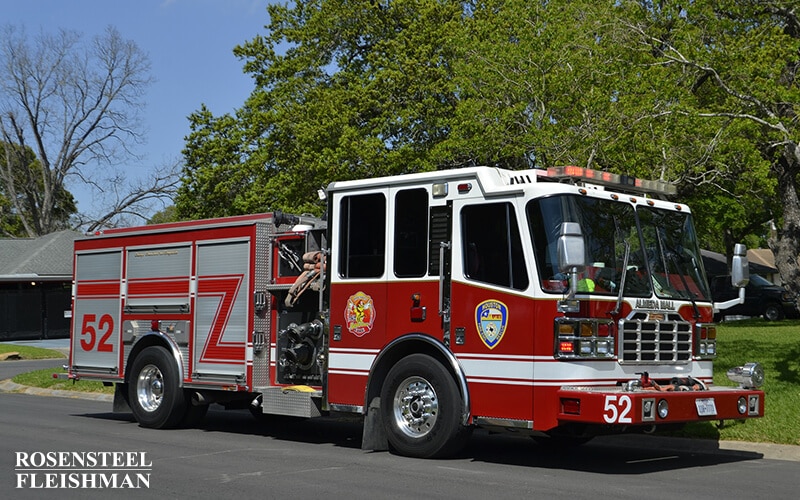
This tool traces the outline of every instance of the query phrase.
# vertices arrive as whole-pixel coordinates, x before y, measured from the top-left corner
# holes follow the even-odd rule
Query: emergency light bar
[[[580,167],[574,166],[564,166],[560,167],[552,167],[547,169],[547,177],[555,179],[571,179],[577,181],[583,181],[611,187],[615,187],[621,190],[632,190],[643,193],[652,193],[669,196],[677,193],[676,187],[668,182],[660,180],[648,180]]]

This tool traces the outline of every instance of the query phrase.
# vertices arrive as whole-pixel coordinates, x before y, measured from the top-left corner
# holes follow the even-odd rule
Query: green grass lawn
[[[728,369],[752,361],[759,361],[765,369],[765,418],[743,421],[726,420],[721,426],[717,421],[689,425],[680,431],[668,433],[678,436],[800,445],[800,419],[797,414],[800,409],[800,320],[787,320],[775,322],[754,319],[745,321],[725,322],[718,327],[718,357],[715,363],[714,381],[717,386],[736,386],[725,376]],[[53,369],[46,369],[19,375],[12,380],[19,384],[47,388],[113,393],[113,388],[105,387],[99,382],[82,381],[77,383],[52,378]],[[0,352],[19,351],[25,359],[38,359],[50,357],[64,357],[56,351],[0,344]]]
[[[21,385],[58,390],[67,390],[85,392],[93,392],[114,394],[114,386],[105,386],[100,382],[83,380],[76,382],[72,380],[58,379],[54,378],[53,374],[63,370],[49,368],[25,373],[16,376],[12,378],[13,382]]]
[[[53,378],[53,374],[62,370],[56,368],[48,368],[20,374],[12,378],[13,382],[27,386],[60,390],[71,390],[85,392],[99,392],[113,394],[113,387],[105,387],[102,383],[94,381],[82,381],[76,384],[73,381]],[[28,346],[9,344],[0,344],[0,354],[11,352],[18,352],[21,358],[26,360],[41,359],[53,359],[66,358],[64,354],[58,351]]]
[[[727,421],[720,427],[718,422],[714,423],[691,424],[673,435],[719,439],[800,445],[800,420],[797,415],[800,408],[800,320],[787,320],[776,322],[769,322],[760,319],[726,322],[718,326],[718,356],[714,366],[714,383],[719,386],[737,386],[725,376],[728,369],[753,361],[760,362],[765,369],[765,418],[745,421]]]
[[[21,358],[30,360],[35,359],[65,358],[65,355],[58,351],[28,346],[9,344],[0,344],[0,354],[3,354],[11,352],[18,352]]]

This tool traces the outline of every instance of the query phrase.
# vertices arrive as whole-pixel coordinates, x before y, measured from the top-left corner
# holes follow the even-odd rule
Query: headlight
[[[567,360],[586,359],[611,359],[615,357],[614,346],[614,329],[612,320],[585,318],[557,318],[555,322],[555,358]]]
[[[738,383],[743,388],[757,388],[763,385],[765,377],[763,367],[758,363],[748,363],[743,366],[739,366],[728,370],[727,373],[728,378],[734,382]]]
[[[667,401],[668,400],[663,399],[658,402],[657,409],[658,414],[660,418],[664,419],[668,416],[669,412],[669,405]]]
[[[737,407],[738,411],[742,416],[746,413],[748,409],[748,405],[747,401],[744,396],[743,396],[738,399]]]

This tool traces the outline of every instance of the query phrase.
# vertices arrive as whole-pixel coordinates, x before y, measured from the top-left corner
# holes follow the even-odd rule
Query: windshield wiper
[[[700,314],[694,295],[689,288],[685,275],[680,267],[674,254],[675,253],[669,253],[669,258],[672,263],[675,267],[681,280],[684,289],[683,291],[692,304],[694,312],[694,318],[699,320]],[[675,291],[681,292],[677,290]]]
[[[670,275],[670,271],[665,252],[665,246],[664,241],[661,234],[660,227],[655,227],[655,231],[657,240],[658,248],[658,253],[661,258],[661,264],[663,265],[664,273],[665,280],[668,287],[671,287]],[[655,270],[650,270],[653,271],[654,276],[655,274]]]
[[[617,301],[615,308],[608,313],[614,316],[620,314],[623,298],[628,266],[630,255],[631,245],[625,237],[621,230],[619,222],[616,216],[614,216],[613,220],[615,227],[615,237],[619,236],[625,246],[625,251],[621,274],[621,280],[619,287]]]
[[[620,314],[621,307],[623,300],[624,291],[626,279],[631,246],[629,242],[623,239],[625,246],[625,251],[621,275],[621,281],[619,287],[617,300],[615,308],[608,313],[614,316]]]

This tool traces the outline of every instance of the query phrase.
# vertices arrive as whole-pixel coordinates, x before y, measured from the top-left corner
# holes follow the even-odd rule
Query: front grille
[[[677,313],[647,312],[635,312],[629,318],[620,321],[619,360],[621,364],[684,364],[690,362],[692,358],[692,326]]]

